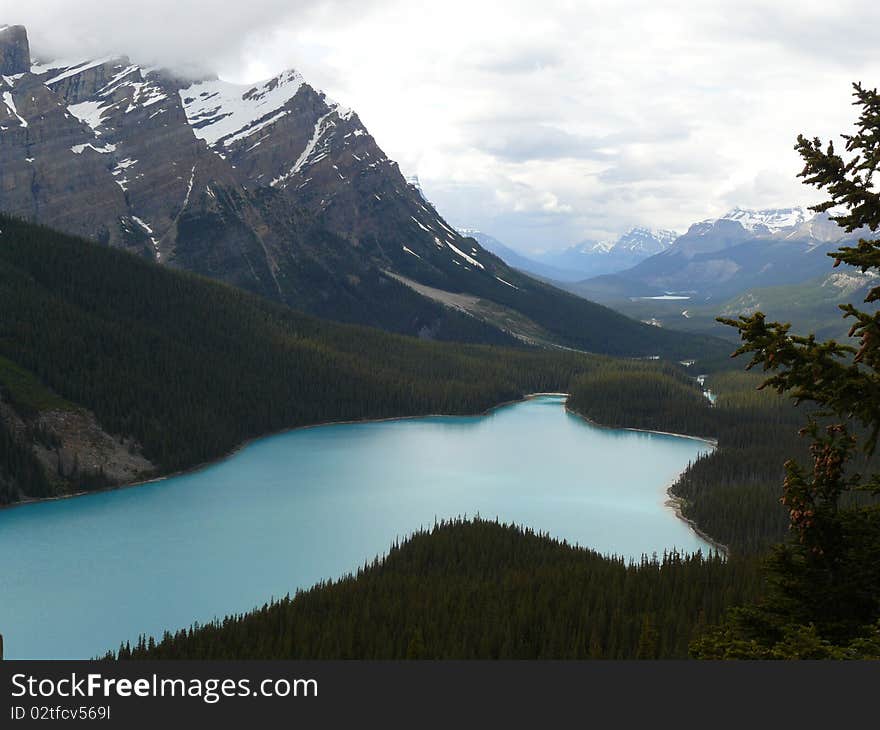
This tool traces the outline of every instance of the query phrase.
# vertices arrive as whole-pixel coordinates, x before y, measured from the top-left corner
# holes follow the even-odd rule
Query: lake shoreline
[[[495,410],[543,396],[561,396],[568,397],[569,393],[549,392],[529,393],[520,398],[498,403],[480,412],[469,414],[428,414],[330,421],[291,427],[248,438],[224,454],[215,458],[184,469],[153,477],[104,487],[48,497],[23,499],[11,504],[0,505],[0,510],[11,509],[49,502],[53,502],[143,486],[160,482],[170,479],[200,472],[229,459],[257,441],[271,437],[308,429],[313,429],[337,425],[351,425],[402,421],[427,418],[471,418],[488,416]]]
[[[717,551],[726,557],[730,555],[729,547],[718,541],[699,528],[695,521],[683,514],[684,499],[674,493],[673,488],[684,472],[681,472],[668,486],[665,491],[666,496],[664,507],[671,509],[677,518],[686,523],[695,534],[710,545]],[[648,429],[642,429],[631,427],[612,427],[594,421],[583,414],[571,408],[566,403],[565,408],[567,412],[580,418],[594,427],[611,430],[623,430],[664,435],[695,440],[709,444],[714,449],[718,447],[718,440],[708,437],[702,437],[686,434]]]
[[[501,402],[475,414],[429,414],[329,421],[287,428],[247,439],[228,452],[216,458],[191,467],[148,479],[56,496],[23,500],[9,505],[0,505],[0,510],[31,506],[42,503],[53,502],[158,483],[170,479],[200,472],[231,458],[255,442],[267,438],[303,430],[339,425],[352,425],[401,421],[430,418],[474,418],[485,417],[502,408],[544,396],[567,397],[571,394],[561,392],[538,392],[527,394],[519,398]],[[697,536],[725,555],[729,555],[729,548],[708,535],[697,526],[695,522],[683,514],[682,509],[684,500],[673,492],[675,481],[667,487],[664,506],[672,511],[677,518],[686,523]],[[685,434],[632,427],[614,427],[599,423],[572,409],[565,403],[564,410],[595,427],[610,430],[622,430],[662,435],[701,441],[717,449],[718,443],[716,439]]]
[[[680,433],[632,427],[627,427],[609,426],[595,421],[581,413],[571,408],[566,403],[565,408],[567,412],[580,418],[595,427],[610,430],[621,430],[662,435],[688,439],[704,442],[716,448],[718,447],[718,440],[713,438]]]
[[[725,557],[730,557],[730,552],[729,547],[717,541],[698,527],[695,521],[684,515],[682,509],[685,503],[684,498],[677,495],[673,492],[675,481],[673,481],[666,490],[667,499],[664,503],[665,506],[673,510],[676,517],[686,523],[696,535],[712,546],[712,548]]]

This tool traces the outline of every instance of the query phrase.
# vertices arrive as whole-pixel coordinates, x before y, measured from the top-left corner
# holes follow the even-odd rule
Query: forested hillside
[[[808,463],[808,443],[798,435],[806,417],[805,409],[795,407],[791,400],[768,390],[757,390],[763,379],[757,374],[735,372],[714,374],[708,381],[717,396],[716,405],[710,409],[719,446],[715,452],[691,465],[673,487],[673,492],[683,499],[682,512],[720,541],[739,551],[763,552],[771,545],[786,539],[788,532],[788,512],[780,503],[785,460],[793,459]]]
[[[54,433],[43,428],[45,414],[89,414],[127,450],[142,453],[158,474],[187,467],[222,455],[247,439],[284,428],[325,421],[434,413],[474,413],[534,391],[572,391],[571,405],[599,423],[720,436],[720,455],[732,446],[743,416],[724,403],[725,386],[718,379],[719,407],[712,409],[689,373],[674,364],[645,360],[618,360],[568,351],[444,344],[322,321],[217,282],[163,268],[127,254],[11,220],[0,221],[0,404],[2,409],[0,497],[6,502],[105,485],[106,476],[84,464],[54,472],[33,457],[59,448]],[[730,488],[712,490],[714,476],[705,468],[717,455],[703,461],[703,481],[691,480],[684,507],[711,535],[734,548],[731,562],[674,556],[637,566],[558,544],[546,538],[484,523],[448,525],[413,539],[358,577],[315,589],[220,629],[215,627],[166,643],[179,655],[200,655],[203,640],[213,642],[210,656],[233,656],[244,636],[266,656],[465,656],[558,656],[565,636],[574,637],[566,656],[686,656],[688,642],[728,606],[751,599],[760,589],[755,562],[738,556],[776,536],[772,529],[761,527],[760,500],[727,499]],[[760,479],[743,487],[751,495],[775,496],[779,478],[770,475],[770,453],[759,458]],[[761,540],[741,536],[744,525],[757,525]],[[766,419],[766,405],[761,401],[754,420]]]
[[[694,379],[671,367],[666,367],[652,374],[629,378],[625,368],[606,371],[601,377],[578,378],[573,386],[569,406],[586,417],[606,425],[635,427],[715,438],[718,442],[717,448],[688,467],[672,489],[673,493],[682,499],[681,508],[683,514],[697,523],[701,529],[736,552],[759,552],[787,537],[787,511],[779,504],[784,461],[789,458],[807,458],[807,448],[798,435],[805,415],[788,400],[770,391],[757,391],[762,378],[746,373],[716,373],[707,380],[718,400],[712,406]]]
[[[0,481],[0,502],[104,486],[111,481],[96,464],[63,458],[53,430],[32,414],[87,409],[124,452],[138,451],[154,474],[186,468],[223,455],[248,439],[280,429],[326,421],[437,413],[475,413],[533,391],[572,391],[570,406],[602,425],[648,428],[719,438],[719,450],[692,466],[674,489],[684,500],[683,511],[707,533],[736,550],[760,550],[785,536],[785,514],[778,504],[778,487],[785,455],[804,452],[796,432],[803,420],[796,410],[773,394],[753,392],[757,382],[745,375],[713,374],[711,384],[720,397],[712,409],[687,371],[667,363],[606,358],[558,350],[535,350],[442,344],[318,320],[222,284],[162,268],[133,256],[8,219],[0,222],[0,407],[6,415],[0,435],[3,471]]]
[[[535,350],[444,344],[391,335],[373,329],[329,323],[198,276],[171,271],[130,255],[7,218],[0,221],[0,407],[6,404],[3,432],[4,467],[0,503],[107,485],[99,464],[63,458],[62,450],[48,432],[42,462],[53,466],[43,478],[25,445],[45,430],[34,414],[87,409],[108,434],[153,465],[150,473],[165,473],[217,458],[249,438],[285,428],[326,421],[437,413],[475,413],[533,391],[566,391],[573,376],[590,371],[608,359],[564,350]],[[631,367],[653,369],[653,363],[632,361]]]
[[[617,363],[612,367],[600,367],[588,376],[575,379],[567,406],[591,420],[609,426],[642,428],[714,438],[719,447],[689,466],[671,490],[680,499],[682,514],[696,523],[700,529],[737,553],[760,553],[786,538],[788,531],[788,512],[780,503],[785,461],[791,458],[806,464],[809,459],[808,442],[800,436],[808,409],[796,407],[791,400],[771,390],[757,390],[763,380],[758,374],[728,371],[712,373],[707,382],[717,398],[713,407],[695,381],[678,368],[663,365],[650,372],[631,372],[636,363]],[[865,468],[864,456],[856,460],[856,468]]]
[[[800,414],[773,395],[753,392],[756,383],[746,376],[713,374],[712,386],[719,394],[718,406],[711,408],[688,372],[668,363],[611,359],[557,350],[534,350],[443,344],[390,335],[372,329],[327,323],[213,281],[165,269],[129,255],[8,219],[0,223],[0,407],[11,406],[21,418],[14,429],[8,416],[0,433],[4,477],[0,477],[0,502],[105,486],[109,480],[93,464],[68,462],[66,468],[45,468],[56,448],[51,430],[40,429],[32,413],[87,408],[107,432],[143,454],[155,473],[167,473],[222,456],[245,440],[280,429],[326,421],[437,413],[475,413],[533,391],[572,391],[570,406],[602,425],[639,427],[720,438],[720,450],[691,467],[676,487],[686,515],[712,536],[735,549],[760,549],[784,536],[786,517],[776,501],[784,454],[798,453]],[[43,445],[42,470],[28,443]]]
[[[632,565],[527,530],[480,520],[442,524],[393,546],[386,558],[366,566],[359,573],[267,605],[251,613],[164,637],[159,643],[147,638],[135,647],[123,646],[116,656],[121,659],[325,659],[478,658],[483,659],[686,658],[690,641],[722,616],[726,608],[756,596],[762,587],[755,559],[724,560],[718,557],[667,555]]]
[[[533,391],[566,389],[573,375],[590,369],[597,358],[577,353],[442,344],[387,334],[372,329],[328,323],[216,282],[162,268],[126,253],[102,247],[6,218],[0,224],[0,358],[0,399],[26,421],[34,412],[84,408],[94,413],[103,429],[119,438],[131,438],[161,473],[183,468],[221,456],[249,438],[280,429],[325,421],[435,413],[474,413]],[[68,487],[34,476],[33,463],[20,446],[30,434],[19,433],[18,446],[8,427],[3,429],[4,461],[28,497],[48,496]],[[7,489],[3,494],[8,502],[14,493]]]
[[[648,369],[642,363],[634,361],[618,361],[598,368],[588,377],[577,378],[572,385],[567,407],[600,425],[619,428],[635,428],[679,433],[712,438],[716,437],[716,421],[715,414],[694,377],[680,367],[657,362],[655,367]]]

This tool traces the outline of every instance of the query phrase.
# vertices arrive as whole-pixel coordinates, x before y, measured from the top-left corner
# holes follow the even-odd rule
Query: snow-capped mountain
[[[20,25],[0,29],[0,211],[119,247],[163,263],[207,275],[322,316],[428,337],[510,343],[515,335],[585,349],[607,350],[607,330],[636,327],[617,349],[661,351],[654,333],[634,322],[614,320],[605,309],[577,300],[518,273],[472,240],[455,231],[385,154],[354,112],[331,100],[292,69],[258,84],[238,85],[216,78],[186,79],[162,68],[146,67],[126,57],[31,61],[27,33]],[[451,306],[448,293],[469,293],[473,302],[494,302],[493,307]],[[568,312],[562,324],[559,307]]]
[[[609,253],[614,249],[616,242],[611,240],[602,240],[598,241],[590,240],[586,240],[572,247],[577,253],[589,255],[596,254],[605,254]]]
[[[550,252],[539,257],[540,263],[551,266],[567,273],[559,281],[579,281],[590,277],[624,270],[655,254],[667,249],[679,235],[674,231],[641,227],[634,227],[615,240],[594,241],[590,240],[584,241],[560,252]]]
[[[666,255],[688,257],[717,252],[749,240],[809,240],[815,243],[823,243],[840,239],[845,233],[825,214],[817,214],[804,207],[755,210],[737,207],[720,217],[706,219],[690,226],[686,234],[678,238]]]
[[[679,234],[671,230],[659,229],[655,230],[641,227],[635,227],[618,239],[611,250],[620,252],[626,251],[639,255],[650,256],[665,250],[675,241]]]
[[[751,233],[756,235],[776,233],[784,229],[788,229],[798,226],[816,215],[806,207],[800,206],[789,208],[763,209],[758,210],[736,207],[724,215],[721,219],[736,221]]]
[[[617,239],[599,241],[587,240],[559,252],[552,252],[530,256],[523,255],[502,243],[495,238],[476,229],[460,228],[461,233],[472,237],[513,267],[547,280],[566,283],[580,281],[587,277],[626,269],[653,254],[666,249],[678,235],[673,231],[634,227]]]
[[[820,276],[827,271],[831,263],[826,254],[844,240],[858,238],[858,232],[849,235],[824,213],[818,215],[803,207],[757,210],[736,208],[719,218],[704,220],[694,224],[663,251],[624,271],[587,280],[576,285],[573,290],[582,295],[608,302],[643,296],[656,296],[671,291],[686,291],[698,297],[727,298],[753,288],[794,284]]]
[[[28,56],[5,54],[0,111],[1,210],[141,252],[163,262],[201,271],[282,299],[299,299],[298,267],[307,259],[323,258],[325,252],[312,245],[306,232],[320,218],[320,228],[349,242],[349,249],[335,254],[336,274],[350,281],[364,273],[362,252],[376,249],[380,232],[387,266],[421,261],[420,266],[489,275],[479,250],[473,252],[402,177],[396,164],[383,153],[353,111],[333,102],[292,70],[259,84],[237,85],[215,78],[184,80],[165,70],[144,67],[124,57],[31,62]],[[27,33],[17,26],[0,32],[0,48],[18,48]],[[293,240],[307,248],[290,254]]]

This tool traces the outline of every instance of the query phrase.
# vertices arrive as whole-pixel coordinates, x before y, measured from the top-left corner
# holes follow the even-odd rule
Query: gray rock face
[[[236,85],[217,79],[186,80],[166,71],[145,68],[124,57],[57,63],[39,61],[28,65],[24,30],[5,30],[2,37],[4,68],[21,73],[0,76],[0,210],[133,252],[164,264],[210,276],[324,317],[376,326],[407,334],[477,342],[512,343],[512,335],[534,342],[534,337],[580,349],[645,354],[639,335],[651,344],[658,336],[654,328],[619,321],[617,315],[533,281],[452,228],[384,153],[353,111],[333,102],[293,70],[256,85]],[[423,294],[428,288],[496,303],[471,316],[445,307]],[[525,332],[510,323],[529,321]],[[632,336],[619,333],[632,324]]]
[[[22,26],[0,26],[0,74],[10,76],[28,72],[30,68],[30,55],[28,39],[26,29]]]
[[[40,64],[8,87],[18,116],[0,135],[0,194],[0,209],[17,215],[126,249],[172,265],[180,265],[262,293],[278,296],[267,254],[249,226],[239,219],[257,220],[259,216],[244,202],[232,220],[213,229],[210,253],[178,236],[181,219],[214,220],[231,190],[237,196],[241,185],[233,169],[195,137],[180,104],[175,84],[122,58],[83,62],[73,67],[56,67],[52,63]],[[4,110],[0,105],[0,125]]]
[[[347,313],[357,313],[357,301],[386,295],[366,291],[366,281],[391,290],[398,286],[379,272],[390,269],[435,285],[461,288],[461,275],[480,277],[484,286],[502,287],[490,269],[503,264],[452,229],[388,159],[354,113],[331,101],[293,70],[250,88],[213,78],[190,82],[165,71],[146,70],[125,57],[84,60],[73,65],[40,62],[2,80],[0,112],[0,210],[126,249],[168,264],[210,275],[298,306],[332,314],[337,299],[346,300]],[[24,28],[3,31],[7,67],[21,68],[21,49],[28,46]]]
[[[124,195],[107,174],[106,162],[96,150],[96,140],[68,110],[62,100],[30,73],[17,79],[11,87],[4,78],[0,90],[4,103],[0,104],[0,206],[5,211],[80,235],[86,235],[101,240],[112,240],[117,219],[126,212]]]

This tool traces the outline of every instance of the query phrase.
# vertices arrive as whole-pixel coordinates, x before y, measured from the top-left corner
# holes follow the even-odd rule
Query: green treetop
[[[871,495],[880,494],[880,476],[855,471],[856,449],[874,452],[880,429],[880,312],[868,313],[849,303],[840,305],[844,316],[853,320],[849,334],[856,346],[790,333],[790,324],[768,321],[763,313],[720,321],[738,329],[743,343],[733,355],[751,354],[748,369],[760,367],[769,375],[761,387],[772,388],[814,408],[802,433],[811,439],[812,469],[788,460],[781,501],[788,509],[793,541],[776,549],[768,564],[769,591],[763,604],[735,611],[723,626],[694,645],[694,654],[704,657],[819,658],[880,656],[880,511]],[[839,155],[833,143],[799,136],[796,147],[805,163],[799,177],[827,193],[827,199],[812,210],[825,212],[847,232],[863,234],[856,246],[843,246],[831,254],[835,267],[843,263],[866,272],[880,272],[880,199],[872,178],[880,165],[880,94],[854,84],[855,104],[860,110],[855,133],[843,136],[845,152]],[[879,285],[868,292],[865,303],[880,299]]]

